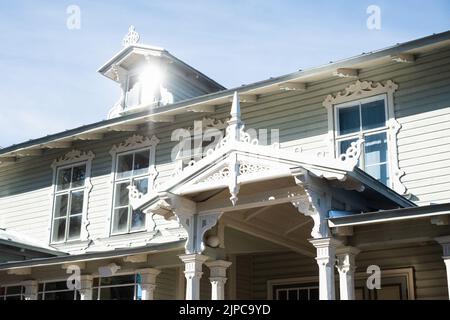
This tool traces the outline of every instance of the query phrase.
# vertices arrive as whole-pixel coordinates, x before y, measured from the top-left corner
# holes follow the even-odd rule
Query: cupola
[[[146,45],[139,43],[140,37],[132,25],[128,33],[123,40],[123,49],[98,70],[101,74],[120,84],[121,93],[120,98],[109,112],[108,118],[113,118],[135,112],[149,110],[210,93],[226,89],[225,88],[199,71],[178,59],[163,48]]]

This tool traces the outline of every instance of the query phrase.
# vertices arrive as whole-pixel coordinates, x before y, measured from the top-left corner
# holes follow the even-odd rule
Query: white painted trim
[[[88,228],[90,224],[88,217],[89,197],[93,186],[91,180],[92,161],[96,155],[91,151],[83,152],[79,150],[73,150],[54,160],[51,166],[53,170],[52,185],[52,191],[50,195],[51,203],[51,216],[48,227],[49,235],[49,244],[67,244],[82,241],[88,241],[90,236]],[[73,167],[77,165],[86,164],[83,208],[82,217],[80,239],[66,240],[62,242],[52,242],[53,221],[55,206],[55,199],[57,184],[57,175],[58,171],[64,168]]]
[[[391,80],[383,82],[361,81],[357,80],[355,83],[350,85],[340,92],[328,95],[322,105],[327,109],[328,119],[328,132],[327,143],[329,147],[329,152],[330,156],[337,156],[336,143],[336,133],[337,127],[336,106],[346,104],[352,101],[357,101],[386,94],[386,117],[388,153],[389,159],[390,187],[400,194],[405,194],[407,190],[400,179],[404,176],[405,172],[399,168],[397,141],[397,136],[401,126],[395,117],[394,102],[394,92],[398,89],[398,85]]]
[[[123,142],[118,145],[114,145],[109,152],[112,157],[110,180],[110,193],[109,214],[107,217],[107,221],[105,233],[107,237],[122,235],[125,233],[116,234],[112,234],[112,224],[114,204],[114,189],[116,173],[117,159],[119,155],[137,152],[141,150],[149,149],[150,151],[148,176],[149,182],[149,190],[155,187],[155,181],[158,174],[156,167],[156,147],[160,140],[154,135],[150,138],[139,135],[132,135]],[[145,231],[154,231],[156,226],[152,215],[147,214],[145,221],[145,229],[134,232],[126,233],[128,234]]]

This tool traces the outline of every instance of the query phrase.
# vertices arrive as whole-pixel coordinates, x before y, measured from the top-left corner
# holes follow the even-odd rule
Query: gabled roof
[[[300,71],[238,87],[209,94],[178,102],[171,105],[156,108],[112,119],[94,123],[44,137],[13,145],[0,150],[0,162],[14,162],[15,157],[26,156],[28,150],[32,150],[44,148],[50,144],[71,141],[82,135],[99,135],[123,126],[129,126],[151,122],[159,122],[164,121],[173,116],[191,111],[199,112],[203,110],[211,111],[214,105],[228,104],[235,90],[242,96],[252,96],[278,90],[287,84],[304,84],[307,91],[308,82],[321,80],[336,76],[336,70],[348,68],[359,69],[381,65],[397,59],[401,59],[402,55],[419,55],[446,46],[450,46],[450,31],[440,33],[400,44],[377,51],[371,52],[318,67]],[[123,49],[124,53],[118,53],[123,55],[127,50]]]
[[[229,188],[234,206],[238,197],[238,185],[259,181],[292,176],[301,168],[320,178],[341,181],[344,188],[357,190],[363,192],[366,188],[387,199],[399,207],[412,207],[416,205],[395,192],[356,167],[361,151],[362,140],[354,143],[344,156],[338,158],[301,153],[280,148],[276,145],[259,145],[258,139],[253,139],[244,129],[244,125],[240,117],[240,105],[238,95],[235,91],[231,112],[231,116],[225,137],[216,145],[214,150],[210,149],[205,157],[187,167],[174,177],[161,185],[157,185],[154,189],[145,195],[141,194],[132,186],[130,194],[130,202],[134,209],[145,209],[158,201],[160,192],[168,192],[178,195],[187,195],[218,188]]]

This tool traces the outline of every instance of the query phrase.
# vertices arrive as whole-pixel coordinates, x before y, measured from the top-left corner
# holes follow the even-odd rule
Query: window
[[[145,229],[145,214],[139,210],[133,210],[129,202],[129,186],[133,185],[143,194],[147,194],[149,187],[150,149],[145,149],[126,153],[117,155],[117,162],[114,186],[113,207],[112,234],[128,233]]]
[[[378,96],[359,100],[335,106],[336,132],[335,141],[336,145],[337,155],[345,153],[352,143],[360,139],[364,139],[364,145],[360,159],[359,166],[365,171],[373,177],[388,186],[390,186],[390,173],[388,151],[388,133],[387,118],[386,95]]]
[[[379,82],[358,80],[349,85],[342,91],[327,96],[322,105],[327,108],[328,128],[329,154],[336,157],[345,152],[352,142],[362,137],[365,141],[359,162],[359,166],[369,174],[400,194],[405,194],[407,190],[401,180],[405,173],[399,166],[397,147],[397,136],[402,125],[395,119],[394,102],[394,94],[399,86],[391,80]]]
[[[312,283],[307,284],[303,284],[279,285],[273,285],[273,300],[305,300],[307,301],[312,300],[319,300],[319,288],[317,283]]]
[[[68,289],[66,281],[57,281],[55,282],[50,282],[40,283],[38,286],[38,300],[80,300],[80,296],[79,292],[75,289]]]
[[[161,100],[160,87],[160,77],[159,73],[156,68],[150,68],[139,74],[134,74],[129,76],[127,83],[126,102],[126,106],[129,108],[140,106],[142,104],[149,104],[156,103]]]
[[[54,207],[52,229],[52,242],[54,243],[80,239],[81,228],[85,196],[85,183],[87,165],[85,163],[61,167],[57,168],[56,181],[56,188],[54,196]]]
[[[159,140],[155,135],[150,138],[138,135],[133,135],[120,144],[113,146],[110,152],[112,159],[111,181],[113,185],[111,205],[111,224],[109,230],[110,234],[114,235],[140,231],[144,231],[149,223],[146,218],[145,214],[139,210],[133,210],[129,202],[129,187],[134,186],[140,193],[145,194],[152,188],[157,175],[155,164],[155,150]]]
[[[93,300],[141,300],[141,289],[140,285],[141,279],[139,274],[131,274],[129,275],[123,275],[108,277],[101,277],[93,279]]]
[[[77,150],[73,150],[52,162],[53,174],[52,215],[51,224],[49,225],[50,235],[50,241],[52,244],[68,242],[66,241],[88,240],[88,236],[87,229],[82,227],[88,224],[88,216],[87,214],[89,193],[92,187],[90,180],[91,165],[94,155],[92,152],[84,152]]]
[[[4,286],[0,287],[0,300],[24,300],[24,297],[25,289],[23,286],[19,285],[17,286]]]

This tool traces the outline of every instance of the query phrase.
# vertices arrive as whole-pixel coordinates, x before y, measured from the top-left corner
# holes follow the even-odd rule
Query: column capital
[[[137,273],[144,277],[145,276],[158,276],[161,272],[161,270],[154,268],[144,268],[140,269],[137,269],[136,272]]]
[[[199,254],[188,254],[178,255],[185,265],[185,269],[184,273],[187,281],[186,290],[186,300],[199,300],[200,296],[200,280],[203,274],[202,269],[203,263],[207,261],[209,257]]]
[[[208,260],[209,258],[210,257],[203,255],[194,253],[192,254],[185,254],[179,255],[179,258],[185,263],[197,263],[202,264]]]
[[[450,234],[449,236],[445,236],[439,237],[434,238],[435,242],[436,241],[442,246],[443,250],[443,258],[446,259],[450,259]]]
[[[212,282],[212,278],[219,278],[221,277],[226,279],[226,271],[227,269],[232,263],[228,261],[222,260],[217,260],[213,261],[209,261],[204,264],[210,269],[210,278]]]

